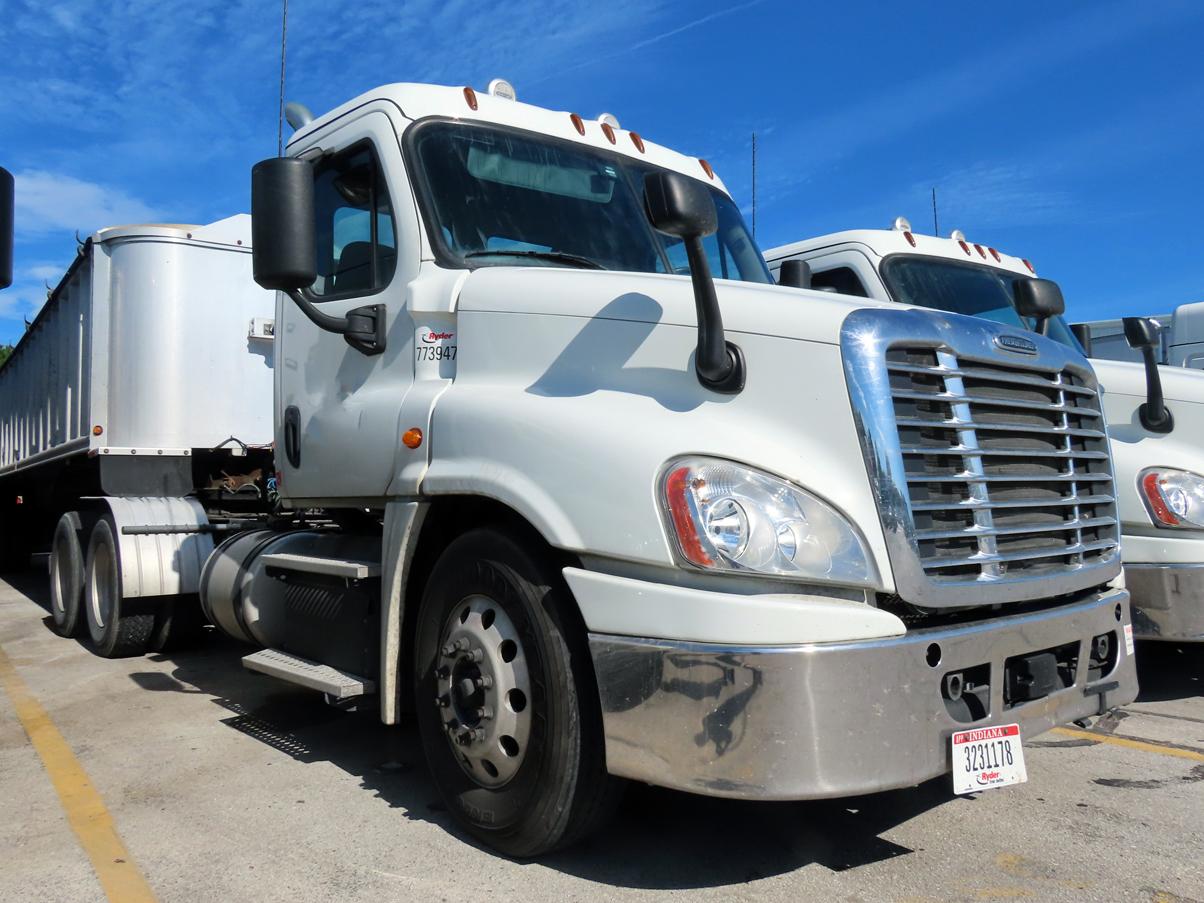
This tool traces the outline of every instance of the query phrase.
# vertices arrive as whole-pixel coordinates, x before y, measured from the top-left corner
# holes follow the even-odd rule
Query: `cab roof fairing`
[[[862,229],[831,233],[765,250],[765,256],[771,263],[803,253],[808,253],[834,246],[854,243],[862,245],[879,259],[896,253],[944,258],[964,262],[970,262],[1005,270],[1027,276],[1034,275],[1020,258],[999,252],[1000,260],[996,261],[991,255],[987,245],[966,239],[971,254],[965,254],[957,240],[911,232],[916,243],[914,247],[907,241],[902,231]],[[985,257],[976,251],[976,244],[982,247]]]
[[[644,135],[620,128],[614,128],[615,143],[609,141],[599,121],[582,117],[586,133],[582,136],[574,125],[569,111],[554,111],[518,101],[490,95],[483,91],[475,91],[477,107],[474,111],[465,98],[466,88],[410,83],[395,83],[372,89],[320,116],[296,131],[287,143],[286,150],[296,156],[312,143],[307,140],[341,117],[358,108],[377,102],[391,103],[408,122],[398,128],[399,134],[413,122],[430,117],[445,117],[458,120],[497,124],[572,141],[639,160],[644,160],[718,188],[730,197],[730,193],[717,173],[713,179],[707,176],[698,158],[682,154],[648,140]],[[639,134],[645,150],[640,152],[632,138],[632,134]]]

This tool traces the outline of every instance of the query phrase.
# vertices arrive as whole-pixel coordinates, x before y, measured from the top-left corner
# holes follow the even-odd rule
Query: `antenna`
[[[934,186],[931,190],[932,196],[932,205],[934,226],[933,233],[936,237],[940,235],[937,212],[937,205],[936,190]]]
[[[752,182],[751,186],[752,202],[752,213],[751,217],[752,235],[755,242],[756,236],[756,215],[757,211],[756,196],[756,168],[757,146],[757,137],[755,131],[751,133],[751,172]]]
[[[280,64],[280,84],[278,118],[278,157],[283,155],[282,131],[284,118],[284,105],[286,50],[287,22],[287,12],[288,0],[282,0],[282,18]]]

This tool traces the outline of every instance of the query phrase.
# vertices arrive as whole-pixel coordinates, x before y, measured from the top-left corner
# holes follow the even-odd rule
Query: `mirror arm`
[[[1146,345],[1141,350],[1145,368],[1147,387],[1147,401],[1141,405],[1138,412],[1140,421],[1143,427],[1152,432],[1166,434],[1174,429],[1174,420],[1170,410],[1166,407],[1157,363],[1153,346]]]
[[[345,317],[333,316],[321,311],[298,290],[290,290],[285,292],[313,324],[322,330],[343,335],[348,344],[366,355],[382,354],[386,347],[385,324],[385,306],[381,304],[367,305],[350,310]]]
[[[1043,317],[1036,318],[1034,331],[1039,335],[1048,336],[1049,318]]]
[[[743,390],[745,379],[745,365],[742,351],[736,344],[726,341],[721,313],[713,280],[700,236],[695,235],[683,238],[688,260],[696,306],[698,335],[695,362],[696,374],[701,384],[714,391],[726,394],[737,394]]]

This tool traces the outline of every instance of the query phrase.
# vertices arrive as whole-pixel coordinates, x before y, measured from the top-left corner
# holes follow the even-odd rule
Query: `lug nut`
[[[476,687],[484,689],[491,689],[493,686],[493,678],[489,675],[482,675],[476,679]]]
[[[445,708],[449,706],[450,702],[449,698],[447,694],[443,694],[438,696],[437,696],[435,701],[438,707]]]
[[[477,717],[483,720],[488,720],[492,718],[493,714],[491,708],[487,706],[483,706],[476,710]]]
[[[468,648],[469,644],[467,639],[460,637],[453,642],[447,644],[442,647],[441,651],[444,656],[449,657],[453,655],[457,652]]]
[[[483,661],[484,657],[483,649],[475,648],[465,657],[470,661],[474,663],[479,663]]]

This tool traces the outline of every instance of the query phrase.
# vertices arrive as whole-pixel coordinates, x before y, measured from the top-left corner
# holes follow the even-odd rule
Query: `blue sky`
[[[918,231],[931,231],[930,188],[937,187],[942,232],[961,227],[970,238],[1033,260],[1041,273],[1062,283],[1071,316],[1080,319],[1158,312],[1204,297],[1204,69],[1199,63],[1204,27],[1204,2],[962,4],[745,2],[637,0],[523,2],[447,0],[342,3],[290,0],[288,95],[320,113],[381,82],[410,80],[483,87],[493,75],[510,78],[524,101],[592,116],[606,109],[652,140],[711,159],[746,212],[750,201],[750,134],[759,135],[757,237],[763,247],[843,228],[886,227],[897,214],[908,215]],[[146,0],[35,2],[0,0],[0,162],[17,174],[17,283],[0,296],[0,343],[15,340],[74,254],[74,235],[124,221],[208,222],[249,208],[249,167],[277,149],[279,3]]]

